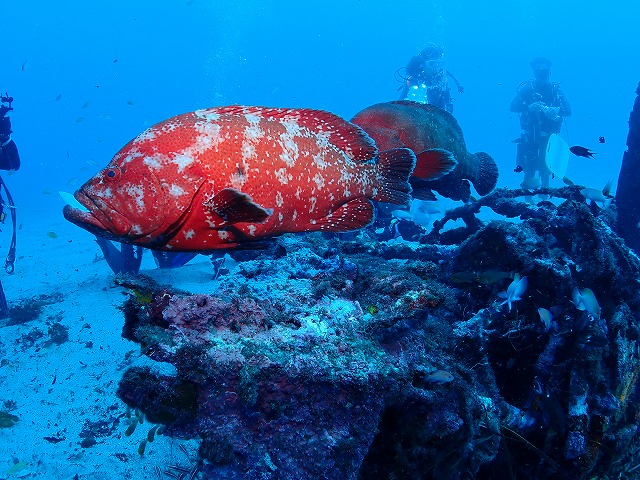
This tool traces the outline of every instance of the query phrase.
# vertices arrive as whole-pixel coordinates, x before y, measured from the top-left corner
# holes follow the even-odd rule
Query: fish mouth
[[[74,198],[87,210],[85,211],[68,204],[63,208],[63,214],[65,218],[72,223],[94,234],[110,239],[118,239],[127,236],[131,229],[131,223],[122,215],[116,210],[101,199],[90,195],[81,189],[74,193]]]

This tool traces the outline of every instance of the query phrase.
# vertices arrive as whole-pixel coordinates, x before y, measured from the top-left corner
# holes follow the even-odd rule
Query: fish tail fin
[[[442,177],[454,170],[458,163],[451,152],[447,150],[439,148],[433,148],[421,152],[416,155],[417,161],[412,176],[426,180],[434,180]]]
[[[377,190],[373,195],[373,200],[380,202],[385,202],[397,204],[408,204],[410,200],[411,187],[409,183],[409,179],[416,164],[416,158],[414,154],[410,149],[404,148],[397,148],[380,152],[376,169],[379,176],[379,183]]]
[[[498,178],[498,168],[494,160],[489,154],[482,152],[477,152],[475,155],[478,165],[476,177],[472,179],[472,181],[477,192],[482,196],[489,194],[496,186]]]

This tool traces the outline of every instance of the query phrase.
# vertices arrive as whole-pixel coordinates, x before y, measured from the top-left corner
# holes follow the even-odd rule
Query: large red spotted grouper
[[[288,109],[245,106],[230,106],[205,109],[176,116],[153,126],[131,141],[117,153],[106,167],[81,187],[74,195],[84,208],[65,205],[64,215],[70,221],[95,234],[118,241],[160,250],[201,252],[241,246],[285,233],[314,231],[339,232],[361,228],[371,223],[375,214],[372,201],[405,204],[410,200],[408,179],[415,165],[415,156],[410,150],[402,148],[378,153],[376,145],[362,129],[331,113],[308,109]]]
[[[484,152],[468,153],[461,128],[453,116],[444,110],[436,106],[403,100],[376,104],[366,108],[355,115],[351,121],[364,129],[374,140],[381,150],[402,147],[410,148],[417,155],[417,163],[410,182],[413,188],[412,195],[417,198],[426,199],[435,199],[431,190],[454,200],[468,200],[471,192],[469,182],[473,183],[476,190],[480,195],[486,195],[495,188],[498,177],[498,169],[493,158]],[[434,177],[430,172],[440,164],[444,166],[448,163],[450,167],[441,178]]]

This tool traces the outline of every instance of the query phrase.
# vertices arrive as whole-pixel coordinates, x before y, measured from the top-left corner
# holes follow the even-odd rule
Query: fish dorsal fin
[[[261,107],[257,106],[229,106],[210,109],[218,114],[255,115],[265,118],[294,123],[311,131],[316,134],[325,136],[330,143],[343,152],[351,159],[357,161],[368,161],[375,157],[377,150],[375,143],[360,127],[336,115],[326,111],[303,108],[299,109]]]
[[[231,224],[239,222],[243,222],[260,223],[266,220],[270,214],[267,210],[253,202],[249,196],[233,188],[225,188],[213,196],[211,199],[204,203],[204,206],[211,209],[214,213],[223,219],[226,223]]]
[[[426,104],[409,100],[397,100],[388,103],[407,106],[408,107],[438,115],[454,130],[459,141],[463,141],[463,134],[462,130],[454,116],[450,113],[443,109],[434,105]]]

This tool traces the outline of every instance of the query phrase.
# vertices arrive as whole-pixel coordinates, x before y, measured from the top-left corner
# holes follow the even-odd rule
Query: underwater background
[[[444,46],[446,64],[465,88],[464,94],[455,93],[455,114],[471,149],[490,152],[500,167],[499,186],[518,185],[522,177],[514,173],[515,145],[511,143],[520,133],[517,115],[509,112],[509,104],[521,82],[531,78],[530,60],[537,55],[552,59],[552,81],[560,82],[574,111],[561,132],[567,142],[598,149],[596,162],[572,157],[568,176],[576,183],[598,188],[618,174],[627,131],[627,122],[640,69],[636,56],[640,43],[634,27],[640,8],[636,2],[558,1],[429,2],[409,1],[398,4],[380,1],[300,2],[291,1],[237,2],[190,1],[128,2],[115,0],[90,2],[3,1],[3,36],[5,40],[0,89],[15,97],[12,125],[24,167],[9,180],[25,221],[33,208],[55,213],[62,204],[55,194],[58,190],[72,191],[107,163],[114,153],[145,128],[172,115],[210,106],[239,104],[327,109],[348,119],[367,105],[399,98],[394,73],[430,41]],[[606,138],[606,144],[597,144],[599,135]]]
[[[640,261],[612,231],[608,210],[591,207],[575,192],[565,191],[566,204],[551,212],[514,201],[509,207],[524,213],[522,224],[505,222],[483,227],[475,238],[446,245],[400,245],[302,236],[285,238],[262,261],[247,261],[240,274],[219,275],[205,256],[171,273],[154,268],[150,254],[144,257],[143,272],[161,284],[196,293],[220,292],[215,301],[187,297],[133,280],[116,284],[91,235],[64,220],[58,191],[72,192],[104,166],[123,145],[151,125],[177,114],[202,108],[235,104],[323,109],[348,119],[367,106],[399,98],[398,71],[431,41],[444,47],[446,66],[464,86],[464,94],[454,91],[454,112],[470,151],[486,151],[497,161],[500,175],[497,187],[517,188],[523,177],[514,171],[519,118],[508,109],[519,85],[532,77],[530,59],[541,55],[553,60],[551,80],[560,83],[573,109],[560,131],[567,143],[596,150],[595,160],[572,156],[567,175],[576,184],[599,189],[610,179],[615,193],[640,73],[637,2],[555,1],[433,2],[331,1],[323,2],[202,0],[58,2],[6,0],[0,3],[5,47],[0,64],[0,92],[14,96],[11,124],[23,165],[17,173],[0,172],[15,200],[19,224],[16,274],[0,273],[10,307],[37,306],[35,319],[2,325],[0,350],[0,478],[301,478],[294,462],[312,451],[295,451],[297,434],[340,450],[340,463],[331,476],[308,474],[308,478],[448,478],[475,478],[506,478],[516,463],[522,478],[571,478],[626,470],[620,478],[635,478],[640,460],[638,446]],[[232,461],[235,442],[198,441],[209,421],[221,430],[230,428],[223,405],[248,404],[267,397],[260,413],[299,421],[300,429],[284,425],[282,437],[272,440],[270,431],[245,441],[274,451],[246,457],[244,476]],[[159,307],[161,321],[182,323],[204,309],[226,342],[213,363],[199,350],[177,353],[148,332],[156,328],[149,306]],[[136,387],[180,391],[170,374],[189,375],[205,364],[202,388],[216,398],[196,420],[179,404],[171,413],[182,420],[172,426],[148,401],[135,397]],[[244,369],[236,393],[216,392],[239,346],[263,354],[279,368],[285,352],[309,347],[300,371],[316,373],[326,384],[305,384],[295,392],[288,372]],[[504,306],[500,297],[516,273],[529,277],[528,294]],[[397,431],[404,431],[419,447],[393,458]],[[163,430],[168,423],[167,437],[144,448],[146,435]],[[0,259],[11,240],[7,221],[0,232]],[[514,450],[492,462],[507,436]],[[235,410],[243,432],[259,429]],[[337,459],[309,457],[318,471]],[[544,396],[549,388],[560,398],[561,407]],[[546,321],[539,308],[562,311]],[[462,460],[443,457],[459,450],[469,454]],[[196,324],[192,338],[207,344]],[[361,414],[339,409],[354,404]],[[448,416],[447,406],[466,414]],[[160,365],[162,378],[148,372]],[[449,208],[463,203],[441,200]],[[597,296],[596,308],[584,307]],[[486,269],[486,283],[476,275]],[[270,338],[260,336],[268,324]],[[323,419],[312,417],[316,406]]]

